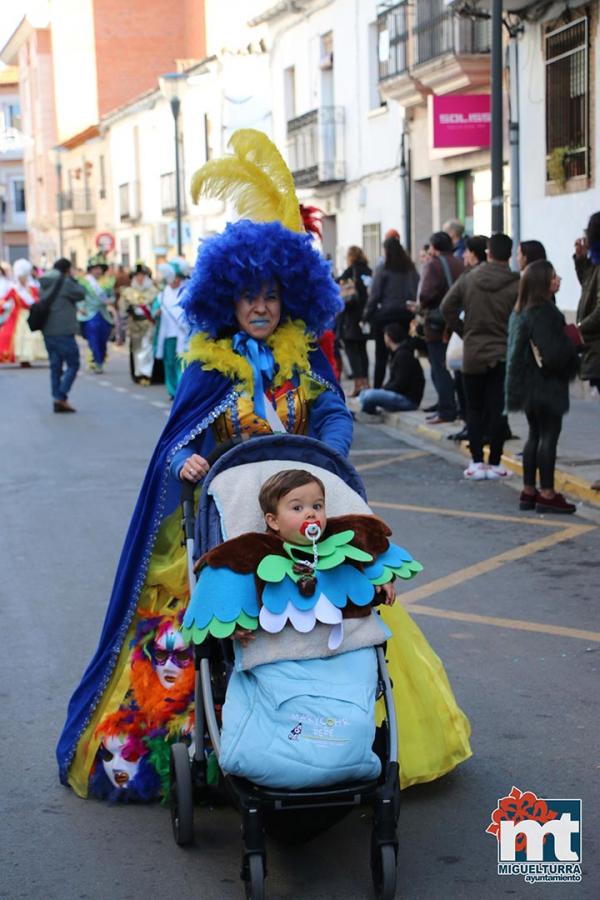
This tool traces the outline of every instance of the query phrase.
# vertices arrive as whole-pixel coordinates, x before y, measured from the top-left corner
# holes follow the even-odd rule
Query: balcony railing
[[[408,2],[405,1],[395,6],[379,16],[378,21],[379,47],[379,81],[402,73],[408,70],[408,47],[409,37],[407,16]]]
[[[60,206],[63,216],[63,224],[65,228],[87,228],[94,227],[95,223],[95,208],[93,200],[93,194],[90,188],[67,191],[63,192],[60,197]]]
[[[71,210],[75,212],[93,212],[92,190],[88,189],[81,189],[79,190],[67,191],[62,193],[62,211]]]
[[[450,10],[436,12],[440,5],[438,0],[431,0],[413,5],[413,10],[420,19],[409,26],[409,0],[404,0],[380,14],[378,20],[379,42],[379,81],[408,72],[410,66],[419,65],[449,53],[456,55],[483,54],[490,52],[491,28],[489,19],[472,19],[459,16]]]
[[[427,21],[419,23],[414,26],[415,53],[414,58],[415,65],[424,63],[448,53],[459,55],[489,53],[491,44],[491,28],[489,19],[471,19],[457,16],[451,11],[447,11]]]
[[[287,126],[287,152],[288,162],[296,183],[297,187],[312,187],[345,180],[345,162],[343,157],[344,139],[344,111],[342,107],[328,106],[316,109],[288,121]]]

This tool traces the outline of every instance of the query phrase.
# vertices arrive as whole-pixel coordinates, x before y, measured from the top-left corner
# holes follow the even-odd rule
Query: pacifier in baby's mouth
[[[301,534],[302,534],[314,543],[314,542],[318,541],[322,533],[320,525],[318,523],[305,521],[299,529]]]

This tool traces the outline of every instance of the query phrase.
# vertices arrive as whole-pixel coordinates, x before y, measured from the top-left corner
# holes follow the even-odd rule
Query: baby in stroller
[[[223,709],[219,765],[223,771],[272,788],[298,789],[379,777],[382,762],[373,750],[378,669],[375,648],[392,634],[372,607],[381,603],[392,605],[395,599],[394,578],[410,578],[423,568],[405,550],[389,542],[390,529],[376,516],[356,514],[327,518],[325,487],[318,475],[303,469],[287,469],[270,476],[260,489],[259,500],[267,531],[242,534],[213,548],[198,561],[199,577],[184,619],[183,637],[199,645],[209,636],[235,640],[235,663]]]

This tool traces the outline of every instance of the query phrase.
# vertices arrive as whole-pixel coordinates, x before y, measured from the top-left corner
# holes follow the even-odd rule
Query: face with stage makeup
[[[281,316],[281,304],[279,288],[277,284],[263,284],[260,291],[252,296],[250,292],[245,292],[235,303],[235,314],[239,327],[251,337],[258,340],[267,340],[273,333],[279,324]]]
[[[180,632],[170,625],[167,629],[158,634],[152,645],[152,655],[155,672],[162,686],[167,689],[175,685],[186,669],[193,663],[193,653],[191,645],[184,640]]]
[[[128,788],[137,775],[142,757],[146,750],[139,738],[122,735],[106,735],[103,739],[98,752],[105,774],[113,786],[124,790]]]

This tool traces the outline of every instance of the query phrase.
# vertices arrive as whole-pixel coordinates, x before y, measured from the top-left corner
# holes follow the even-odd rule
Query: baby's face
[[[300,530],[305,522],[318,524],[323,532],[327,523],[323,491],[316,482],[311,482],[300,487],[294,489],[279,499],[276,514],[267,513],[265,517],[267,525],[285,541],[291,543],[308,545],[312,542]]]

